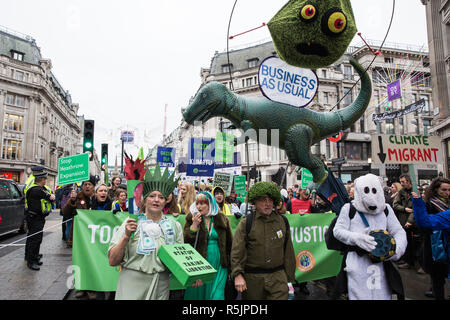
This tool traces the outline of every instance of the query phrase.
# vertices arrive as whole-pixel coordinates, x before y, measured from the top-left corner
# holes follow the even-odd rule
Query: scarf
[[[439,198],[435,196],[434,196],[430,199],[430,203],[436,208],[440,211],[445,211],[449,209],[449,205],[443,201]]]

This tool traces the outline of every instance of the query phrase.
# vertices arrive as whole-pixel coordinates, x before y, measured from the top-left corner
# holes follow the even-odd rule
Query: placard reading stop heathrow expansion
[[[59,158],[58,163],[58,185],[70,184],[89,180],[90,175],[89,172],[89,154],[87,153],[77,155],[63,158]]]

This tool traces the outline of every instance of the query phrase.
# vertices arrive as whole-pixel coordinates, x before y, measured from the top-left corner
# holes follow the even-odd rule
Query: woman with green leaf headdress
[[[163,215],[163,210],[169,196],[178,183],[178,179],[174,180],[174,172],[170,177],[167,167],[163,175],[158,164],[153,176],[148,169],[143,182],[143,203],[137,221],[130,218],[125,221],[114,235],[111,241],[108,252],[110,266],[121,266],[122,270],[119,277],[116,293],[116,300],[167,300],[169,296],[169,271],[158,257],[158,250],[162,245],[169,244],[183,243],[183,233],[181,225],[176,221]]]

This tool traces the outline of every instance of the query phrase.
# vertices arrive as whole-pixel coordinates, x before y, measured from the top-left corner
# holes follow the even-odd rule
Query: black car
[[[18,231],[24,233],[27,231],[24,208],[25,204],[25,199],[24,195],[15,181],[8,179],[0,179],[0,236],[11,232]]]

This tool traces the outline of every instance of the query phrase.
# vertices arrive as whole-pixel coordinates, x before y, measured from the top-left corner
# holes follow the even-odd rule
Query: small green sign
[[[231,134],[221,132],[217,132],[216,136],[215,147],[215,162],[222,162],[228,164],[233,164],[234,148],[234,142],[235,136]]]
[[[86,181],[90,179],[89,168],[89,154],[87,153],[77,155],[58,159],[58,185],[72,184],[78,182]]]
[[[236,193],[244,193],[246,190],[246,176],[234,176],[234,189]]]
[[[184,243],[186,244],[162,245],[158,252],[158,256],[161,260],[173,274],[178,282],[185,287],[192,285],[197,280],[202,280],[203,283],[207,283],[213,281],[217,272],[190,244]]]
[[[308,185],[312,182],[313,182],[313,176],[311,172],[307,169],[306,168],[302,168],[301,171],[301,189],[306,189]]]

